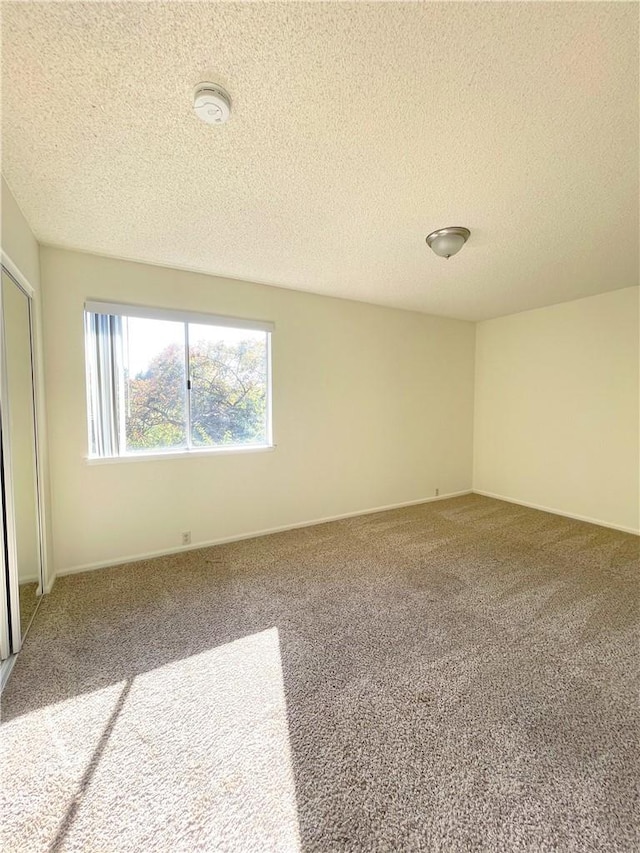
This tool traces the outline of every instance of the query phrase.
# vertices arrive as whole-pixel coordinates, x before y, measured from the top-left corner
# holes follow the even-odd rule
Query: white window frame
[[[118,455],[106,456],[91,455],[90,414],[89,364],[85,362],[85,378],[86,384],[88,443],[86,458],[87,464],[105,464],[135,461],[148,461],[171,458],[183,458],[271,451],[275,449],[273,438],[272,395],[272,345],[271,336],[276,327],[273,322],[197,312],[94,300],[86,300],[84,307],[84,315],[88,313],[178,322],[184,323],[185,375],[189,381],[189,340],[188,327],[190,323],[240,329],[264,331],[266,335],[266,443],[257,445],[223,445],[211,447],[194,447],[191,443],[191,384],[188,380],[185,398],[185,422],[187,447],[148,450],[130,452],[122,449]]]

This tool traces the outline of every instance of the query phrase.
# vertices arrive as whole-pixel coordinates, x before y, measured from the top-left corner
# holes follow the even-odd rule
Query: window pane
[[[232,445],[258,445],[267,443],[267,332],[189,323],[189,351],[191,390],[191,438],[193,446]]]
[[[184,324],[180,322],[163,321],[130,317],[123,318],[125,394],[124,404],[125,418],[125,440],[127,452],[182,448],[186,447],[186,381]]]

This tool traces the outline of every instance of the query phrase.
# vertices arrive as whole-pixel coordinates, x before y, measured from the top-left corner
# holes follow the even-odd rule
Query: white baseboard
[[[483,496],[515,504],[580,521],[617,530],[635,535],[640,535],[640,530],[610,523],[602,520],[580,515],[545,506],[532,503],[482,490],[472,489],[473,493]]]
[[[472,493],[472,489],[452,493],[346,513],[298,523],[290,524],[233,536],[195,543],[175,548],[114,558],[107,560],[57,570],[55,577],[65,576],[154,558],[194,550],[245,540],[287,531],[370,514],[467,495]],[[49,592],[54,582],[54,577],[47,586],[46,592]]]

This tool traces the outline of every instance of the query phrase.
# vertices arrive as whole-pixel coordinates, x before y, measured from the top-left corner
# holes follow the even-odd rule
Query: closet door
[[[42,591],[42,568],[37,469],[33,363],[30,297],[3,268],[2,273],[2,396],[3,532],[8,594],[11,646],[13,653],[18,650],[37,607]]]
[[[7,570],[8,562],[7,557],[5,529],[6,531],[4,489],[0,478],[0,495],[2,500],[0,522],[0,564],[1,568],[0,581],[0,661],[3,661],[11,655],[10,626],[8,591],[8,575]],[[2,461],[2,435],[0,430],[0,476],[3,470]]]

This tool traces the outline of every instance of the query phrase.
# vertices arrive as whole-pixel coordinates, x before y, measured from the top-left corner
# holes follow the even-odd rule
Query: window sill
[[[223,455],[270,452],[276,450],[276,445],[243,446],[196,449],[187,451],[129,454],[121,456],[105,457],[84,457],[87,465],[99,465],[146,461],[154,461],[172,459],[180,459],[210,457]]]

